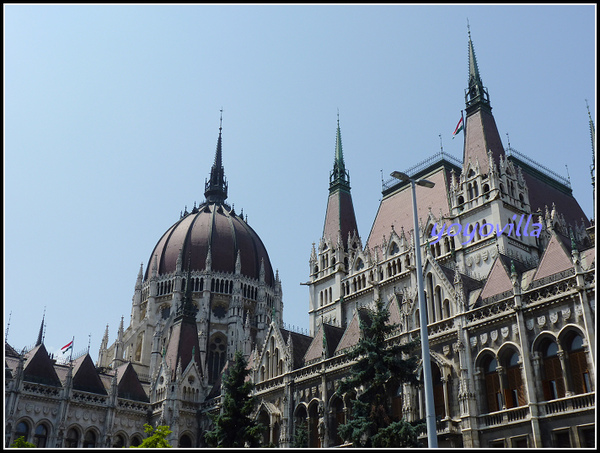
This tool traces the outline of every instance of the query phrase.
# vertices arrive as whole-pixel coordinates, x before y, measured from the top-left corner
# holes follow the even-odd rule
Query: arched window
[[[21,437],[23,437],[25,441],[29,441],[29,434],[30,430],[29,426],[26,422],[22,421],[17,424],[14,437],[15,440]]]
[[[142,443],[141,437],[137,435],[134,435],[131,440],[131,446],[137,447],[138,446]]]
[[[208,371],[209,383],[213,383],[216,382],[225,364],[226,354],[226,340],[224,336],[217,334],[212,337],[209,347],[208,362]]]
[[[560,360],[558,356],[558,349],[557,344],[553,341],[548,341],[544,346],[542,350],[543,358],[543,367],[544,377],[542,383],[542,385],[545,400],[552,400],[564,397],[565,395],[565,387]]]
[[[487,407],[488,412],[493,412],[498,411],[503,407],[499,375],[497,369],[498,367],[496,359],[489,355],[483,362]]]
[[[445,409],[445,405],[443,385],[441,373],[439,368],[436,364],[432,363],[431,364],[433,387],[434,405],[436,418],[439,417],[443,418],[446,416]]]
[[[83,448],[95,448],[96,446],[96,435],[92,430],[88,430],[85,435],[83,442]]]
[[[113,446],[113,448],[121,448],[125,447],[125,439],[123,435],[119,434],[114,437]]]
[[[80,435],[78,430],[74,428],[70,428],[67,432],[67,434],[64,442],[64,446],[67,448],[76,448],[78,447]]]
[[[190,437],[186,434],[183,434],[179,440],[178,445],[179,448],[191,448],[192,446],[192,442]]]
[[[573,393],[578,394],[587,393],[591,392],[591,387],[590,374],[585,351],[583,345],[583,338],[577,334],[570,341],[568,351],[569,369],[571,376],[573,388]]]
[[[506,370],[507,386],[505,390],[505,403],[507,408],[511,408],[521,406],[525,404],[524,386],[519,361],[519,357],[518,353],[514,352],[508,356],[508,359],[505,364]]]
[[[34,444],[35,444],[37,448],[42,448],[46,447],[47,440],[48,436],[48,430],[47,428],[44,424],[40,424],[35,430],[34,439]]]

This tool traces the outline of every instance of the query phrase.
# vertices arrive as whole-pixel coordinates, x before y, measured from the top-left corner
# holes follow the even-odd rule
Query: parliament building
[[[292,447],[299,425],[307,426],[309,447],[332,447],[346,444],[336,429],[349,418],[353,395],[337,395],[335,385],[349,373],[353,363],[347,355],[360,338],[360,320],[377,299],[385,302],[396,329],[389,342],[403,342],[420,337],[417,271],[423,274],[430,357],[420,357],[419,375],[425,359],[431,364],[438,445],[443,448],[523,448],[596,447],[595,404],[595,228],[573,196],[569,181],[502,143],[469,34],[468,45],[469,78],[465,94],[463,159],[459,160],[441,151],[405,171],[411,177],[433,181],[434,187],[416,186],[419,231],[414,232],[411,183],[393,179],[383,183],[380,204],[370,232],[358,232],[351,192],[349,170],[345,167],[339,119],[322,236],[306,249],[307,266],[309,332],[302,333],[284,328],[282,283],[259,236],[227,200],[229,193],[223,165],[222,126],[219,130],[214,162],[205,184],[204,202],[187,211],[161,236],[137,275],[129,319],[122,319],[111,344],[108,325],[97,355],[85,354],[66,362],[58,361],[45,349],[42,334],[30,351],[5,343],[5,447],[21,436],[41,448],[138,446],[145,436],[143,424],[168,425],[172,431],[168,439],[173,447],[205,447],[204,433],[212,427],[209,414],[219,412],[222,376],[235,352],[242,351],[251,367],[257,402],[255,417],[264,425],[263,446]],[[424,386],[403,384],[389,391],[395,418],[413,421],[425,418]],[[591,146],[595,148],[595,128],[590,116]],[[416,253],[421,255],[422,269],[416,268]],[[415,234],[419,234],[420,249],[415,250]]]

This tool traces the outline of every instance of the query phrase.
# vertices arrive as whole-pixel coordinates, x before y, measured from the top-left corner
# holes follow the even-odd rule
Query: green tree
[[[336,392],[341,395],[347,392],[357,392],[357,398],[352,401],[351,419],[337,430],[343,439],[352,442],[354,447],[421,447],[417,434],[425,427],[421,420],[413,425],[402,419],[394,419],[391,415],[391,394],[402,383],[419,384],[416,372],[418,357],[415,353],[419,341],[413,341],[406,344],[391,344],[387,340],[396,328],[398,324],[389,324],[389,311],[381,300],[377,300],[375,310],[366,310],[367,317],[360,317],[361,336],[356,346],[349,354],[350,358],[356,360],[349,377],[341,381]]]
[[[36,446],[32,443],[25,441],[24,436],[20,436],[12,443],[10,447],[13,448],[35,448]]]
[[[156,430],[150,424],[144,424],[144,429],[148,437],[138,446],[132,446],[129,448],[172,448],[172,447],[165,438],[172,432],[168,426],[157,426]]]
[[[303,421],[297,425],[296,430],[294,436],[292,448],[303,448],[308,447],[308,432],[307,425],[306,421]]]
[[[247,445],[254,447],[260,446],[261,433],[264,427],[251,417],[255,404],[255,397],[251,395],[254,385],[251,380],[247,379],[251,371],[247,367],[247,362],[241,352],[237,351],[229,369],[223,377],[222,412],[213,417],[214,429],[205,434],[205,440],[210,447],[243,447]]]

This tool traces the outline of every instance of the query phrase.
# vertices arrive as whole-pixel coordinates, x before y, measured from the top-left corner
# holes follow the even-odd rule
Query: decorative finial
[[[467,19],[467,26],[469,39],[471,39],[470,32],[470,26],[468,18]]]
[[[442,154],[443,152],[442,136],[441,134],[440,134],[439,133],[440,143],[440,147]]]
[[[223,109],[221,106],[220,113],[220,125],[219,129],[221,132],[222,126],[222,117]]]
[[[510,140],[509,135],[510,134],[506,133],[507,137],[507,140],[508,148],[511,148],[510,144]]]

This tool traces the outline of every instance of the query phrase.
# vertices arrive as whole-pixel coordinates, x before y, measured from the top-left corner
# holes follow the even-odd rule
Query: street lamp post
[[[434,183],[430,181],[422,179],[414,180],[404,173],[397,171],[393,171],[390,176],[403,181],[410,181],[412,190],[415,248],[416,270],[418,286],[419,310],[421,344],[423,363],[423,374],[425,397],[426,419],[428,446],[430,448],[438,448],[432,382],[431,365],[430,360],[426,305],[424,295],[423,273],[421,261],[421,254],[416,195],[416,185],[430,188],[434,187]]]

